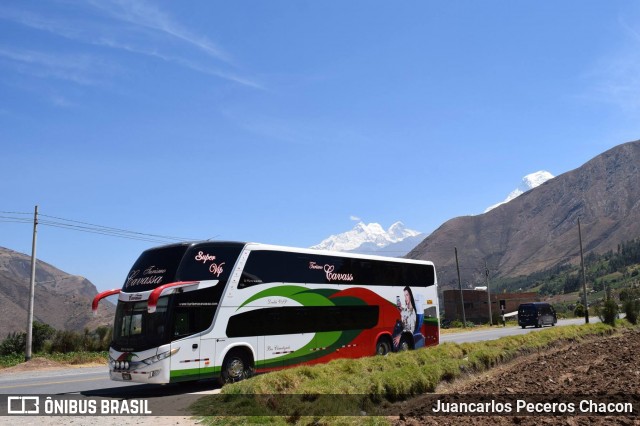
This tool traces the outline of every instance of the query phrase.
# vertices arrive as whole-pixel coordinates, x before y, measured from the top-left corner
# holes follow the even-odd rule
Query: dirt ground
[[[635,408],[639,407],[640,395],[640,331],[629,331],[615,336],[598,338],[576,343],[569,343],[551,351],[537,353],[521,357],[507,364],[478,375],[440,386],[435,393],[448,395],[455,400],[455,394],[461,395],[460,401],[469,400],[470,394],[488,400],[497,395],[521,395],[528,400],[544,402],[554,401],[556,395],[562,400],[572,400],[571,395],[582,395],[575,399],[576,405],[585,395],[589,398],[610,398],[610,394],[619,394],[619,401],[635,402]],[[513,425],[566,425],[570,426],[589,425],[640,425],[637,410],[633,416],[579,415],[567,416],[540,415],[532,416],[462,415],[433,416],[427,404],[433,403],[433,396],[425,395],[392,405],[388,413],[395,416],[393,422],[395,426],[422,425]]]

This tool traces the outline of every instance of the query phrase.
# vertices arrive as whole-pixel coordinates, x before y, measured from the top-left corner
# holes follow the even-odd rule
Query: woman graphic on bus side
[[[401,319],[396,322],[393,334],[393,344],[395,350],[406,350],[411,348],[411,343],[402,339],[402,335],[406,333],[410,334],[413,337],[416,328],[417,312],[412,291],[408,285],[404,289],[404,298],[405,302],[404,307],[398,306],[400,311]],[[403,347],[406,343],[407,347]]]

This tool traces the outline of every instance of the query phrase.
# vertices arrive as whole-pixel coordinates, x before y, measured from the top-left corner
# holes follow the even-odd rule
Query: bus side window
[[[176,294],[173,325],[173,336],[182,336],[189,335],[201,332],[207,329],[212,323],[217,306],[215,297],[216,287],[212,287],[206,289]]]
[[[432,306],[424,310],[424,316],[430,318],[436,317],[437,315],[437,311],[435,306]]]
[[[282,281],[283,261],[283,253],[268,251],[252,251],[249,256],[238,284],[238,288],[245,288],[266,283]]]
[[[189,317],[188,312],[182,311],[183,312],[176,311],[175,321],[174,326],[174,336],[188,335],[190,330],[189,322]]]

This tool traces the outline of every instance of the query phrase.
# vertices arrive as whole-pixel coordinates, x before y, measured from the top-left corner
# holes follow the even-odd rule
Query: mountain
[[[547,171],[540,171],[526,175],[524,178],[523,178],[519,186],[509,194],[505,200],[499,203],[493,205],[487,208],[484,212],[485,213],[503,204],[507,203],[512,200],[526,192],[539,186],[554,177],[552,174]]]
[[[97,293],[96,287],[85,278],[68,274],[38,259],[36,266],[36,288],[34,302],[34,320],[48,324],[57,329],[80,331],[86,328],[92,330],[101,325],[112,325],[116,306],[108,302],[101,302],[98,317],[93,317],[91,310],[91,301]],[[31,257],[0,246],[0,309],[2,320],[0,324],[0,340],[13,331],[26,331],[28,316],[28,305],[31,269]]]
[[[484,261],[488,263],[492,276],[511,277],[526,275],[562,264],[579,262],[579,246],[577,220],[581,219],[584,252],[602,253],[615,248],[620,243],[640,236],[640,140],[617,146],[594,158],[580,167],[556,177],[502,205],[481,215],[454,218],[446,222],[421,242],[407,257],[417,259],[427,259],[435,261],[440,284],[446,286],[457,286],[457,280],[454,247],[458,248],[462,283],[484,282]]]
[[[402,222],[397,222],[391,225],[387,231],[379,223],[372,223],[366,224],[360,221],[352,230],[339,234],[331,236],[311,248],[316,249],[368,254],[377,253],[392,256],[401,256],[407,253],[419,243],[425,237],[422,233],[412,230],[406,228]]]

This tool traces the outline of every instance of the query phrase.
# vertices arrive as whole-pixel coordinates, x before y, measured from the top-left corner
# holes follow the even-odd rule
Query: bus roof
[[[388,261],[413,264],[433,265],[432,261],[409,259],[398,257],[391,257],[375,255],[371,255],[324,250],[276,245],[266,244],[253,242],[221,241],[201,240],[203,241],[195,241],[171,244],[150,248],[146,251],[176,246],[183,246],[212,245],[229,246],[241,248],[247,248],[251,250],[268,250],[299,253],[331,256],[372,260]]]

